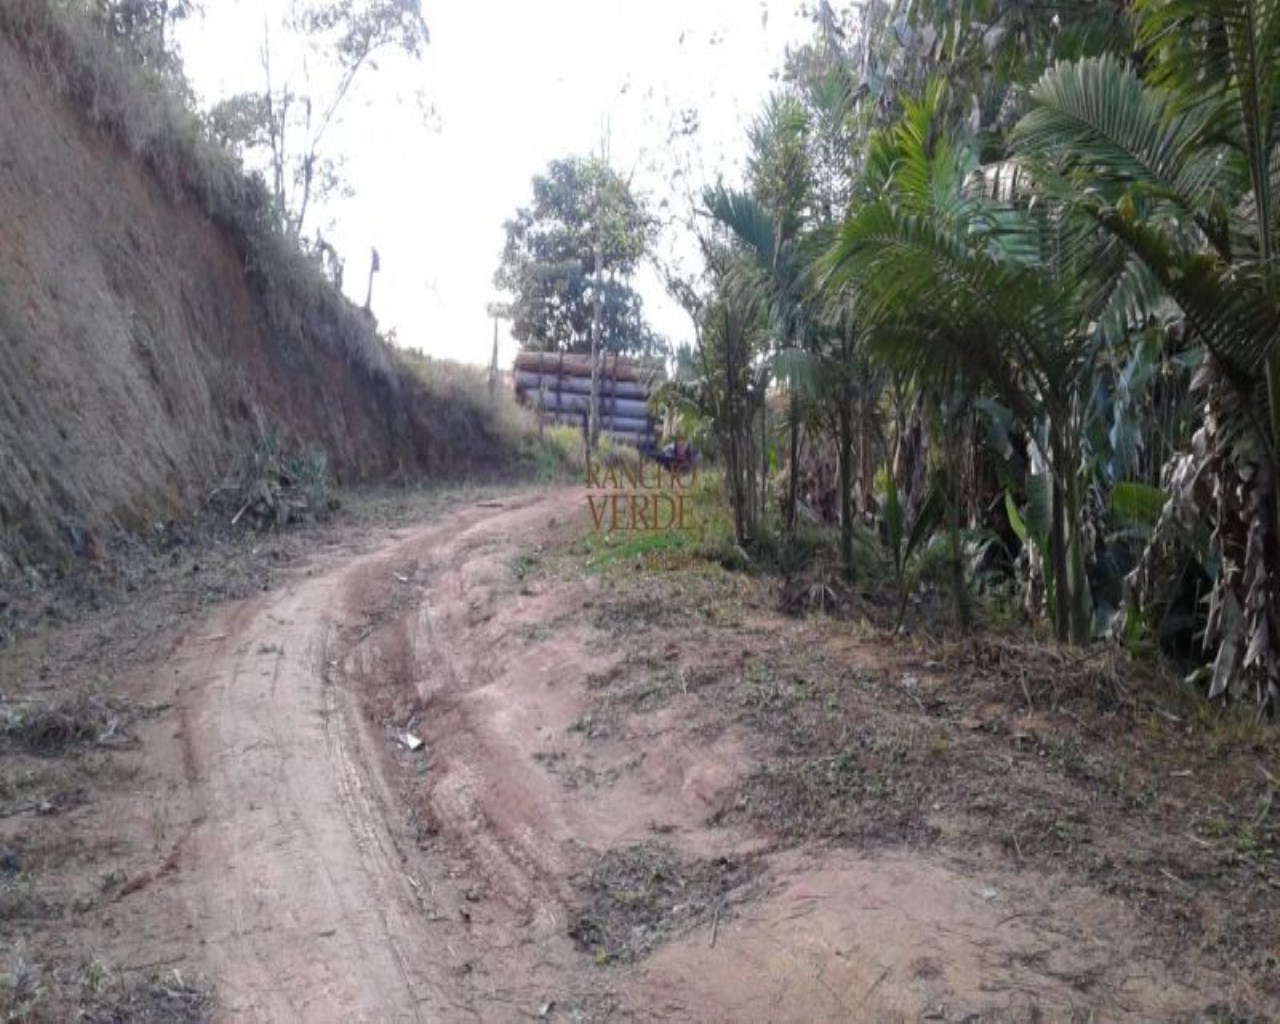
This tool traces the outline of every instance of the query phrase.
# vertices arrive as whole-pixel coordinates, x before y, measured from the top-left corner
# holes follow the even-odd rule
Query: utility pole
[[[593,451],[597,448],[599,433],[599,405],[600,375],[599,342],[602,298],[601,294],[602,256],[601,236],[597,215],[594,266],[593,310],[591,340],[591,376],[589,438],[589,447]]]
[[[591,332],[591,380],[589,410],[588,439],[589,450],[595,451],[599,439],[600,337],[602,306],[603,250],[603,234],[601,192],[602,179],[609,166],[609,127],[607,117],[602,127],[601,152],[594,185],[594,272],[593,305]]]
[[[492,356],[489,371],[490,399],[496,400],[498,391],[499,365],[498,357],[499,349],[499,326],[498,317],[495,316],[493,321],[494,327]]]
[[[366,313],[371,313],[371,304],[374,275],[380,270],[380,259],[379,254],[376,248],[372,248],[371,253],[371,260],[366,298],[364,305],[364,309]]]

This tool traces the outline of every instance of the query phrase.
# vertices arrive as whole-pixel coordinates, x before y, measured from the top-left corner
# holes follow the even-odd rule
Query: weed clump
[[[203,979],[185,976],[178,968],[162,973],[129,974],[95,960],[83,966],[80,976],[81,1020],[94,1024],[113,1024],[118,1021],[194,1024],[212,1019],[213,1003],[211,989]]]
[[[0,751],[7,749],[38,756],[57,756],[79,745],[124,746],[130,742],[128,730],[133,721],[148,714],[148,710],[115,698],[100,698],[80,694],[52,702],[29,702],[0,711]]]
[[[591,903],[574,917],[569,934],[600,965],[627,962],[642,958],[663,942],[709,920],[715,927],[727,911],[729,895],[756,875],[759,865],[754,859],[721,857],[709,860],[683,861],[669,848],[659,844],[643,844],[603,854],[584,882]]]

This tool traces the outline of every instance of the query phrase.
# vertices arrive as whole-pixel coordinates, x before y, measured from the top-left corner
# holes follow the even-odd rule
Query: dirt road
[[[169,662],[152,670],[148,688],[171,695],[177,713],[144,736],[153,781],[130,813],[152,821],[159,856],[148,886],[121,904],[116,921],[157,957],[174,948],[189,953],[213,981],[219,1018],[253,1020],[584,1020],[775,1021],[1071,1019],[1165,1019],[1205,1003],[1220,980],[1179,969],[1144,951],[1141,925],[1118,903],[1049,875],[969,872],[930,856],[856,854],[820,846],[784,849],[741,826],[713,825],[748,769],[759,745],[730,714],[686,691],[648,712],[603,721],[593,717],[591,695],[637,663],[679,666],[732,657],[732,650],[693,650],[672,630],[635,634],[625,642],[591,624],[598,580],[524,574],[544,546],[586,521],[577,490],[508,499],[390,534],[365,553],[329,552],[282,589],[226,607],[187,633]],[[421,751],[406,749],[405,732],[425,740]]]

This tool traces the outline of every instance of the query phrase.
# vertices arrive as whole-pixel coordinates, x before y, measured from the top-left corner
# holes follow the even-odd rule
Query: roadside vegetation
[[[956,635],[971,635],[995,621],[1069,645],[1120,644],[1148,659],[1162,657],[1213,699],[1274,713],[1280,700],[1280,637],[1275,572],[1280,510],[1273,484],[1280,446],[1274,281],[1276,99],[1280,76],[1280,21],[1270,7],[1242,0],[1031,6],[1010,0],[966,0],[959,4],[878,1],[846,8],[817,4],[812,41],[790,52],[777,89],[751,129],[744,187],[710,186],[693,223],[706,261],[700,274],[669,280],[695,324],[697,341],[660,397],[723,467],[733,538],[743,562],[782,562],[793,577],[808,565],[814,594],[889,592],[903,629],[939,621],[926,592],[946,597],[945,618]],[[813,533],[826,531],[839,573],[813,558]]]
[[[1247,1019],[1278,992],[1274,921],[1280,849],[1274,811],[1280,672],[1275,566],[1280,536],[1276,310],[1274,166],[1280,81],[1280,17],[1247,0],[1032,6],[1003,1],[919,2],[816,5],[813,40],[792,52],[749,136],[745,184],[708,186],[690,220],[705,260],[699,273],[667,278],[691,318],[696,338],[655,400],[704,455],[690,530],[586,531],[567,548],[566,569],[600,581],[591,624],[639,653],[598,685],[584,733],[607,736],[668,702],[728,709],[752,738],[755,768],[717,818],[763,830],[778,842],[944,851],[975,870],[994,861],[1018,872],[1052,872],[1117,897],[1142,915],[1158,947],[1192,949],[1246,984],[1203,1009],[1206,1020]],[[658,641],[705,658],[654,658]]]
[[[90,125],[141,159],[176,202],[195,202],[213,222],[227,231],[243,253],[247,272],[259,292],[271,329],[302,345],[301,335],[315,336],[317,324],[344,349],[356,368],[381,375],[391,373],[396,353],[335,287],[320,258],[291,233],[263,176],[247,171],[243,159],[217,137],[212,123],[197,110],[179,64],[159,33],[173,15],[160,13],[160,5],[129,3],[93,3],[86,0],[14,0],[0,8],[0,29]],[[137,21],[122,22],[113,15],[137,9]]]
[[[704,744],[726,735],[744,736],[747,768],[711,814],[713,824],[759,836],[770,852],[833,847],[870,854],[941,857],[975,875],[1000,872],[1008,892],[1052,878],[1072,892],[1107,894],[1143,921],[1142,955],[1182,957],[1234,979],[1229,991],[1205,992],[1199,1020],[1264,1020],[1280,991],[1280,969],[1275,958],[1280,832],[1274,813],[1280,735],[1250,701],[1219,708],[1150,641],[1059,644],[1048,623],[1030,627],[1014,588],[975,589],[972,627],[966,635],[955,628],[945,547],[911,561],[904,601],[887,541],[859,527],[855,542],[856,583],[847,582],[840,561],[838,527],[803,522],[792,540],[778,524],[739,544],[721,475],[712,471],[692,494],[691,529],[623,532],[580,528],[523,569],[521,580],[586,579],[594,590],[590,623],[604,644],[626,652],[616,667],[588,679],[589,707],[574,727],[587,745],[643,735],[674,719]],[[656,925],[642,918],[662,892],[659,866],[631,904],[619,908],[594,875],[583,884],[585,909],[576,936],[601,965],[636,955],[626,941],[652,942]],[[1106,998],[1101,978],[1080,976],[1071,981],[1084,1007]],[[572,763],[557,768],[567,785],[610,785]],[[712,930],[713,908],[694,902],[699,926]],[[694,925],[667,909],[662,927],[680,930]],[[725,908],[751,899],[745,888],[726,898]]]

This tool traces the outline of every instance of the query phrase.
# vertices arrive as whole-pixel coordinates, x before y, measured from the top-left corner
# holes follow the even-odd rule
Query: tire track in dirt
[[[518,930],[532,918],[572,956],[563,908],[571,893],[564,867],[537,831],[525,825],[508,828],[486,809],[494,781],[460,757],[431,787],[437,815],[449,820],[450,852],[418,850],[394,789],[396,752],[370,720],[371,691],[417,686],[435,717],[430,730],[457,728],[460,752],[477,713],[468,696],[483,674],[453,651],[455,626],[475,610],[466,567],[482,556],[491,567],[504,565],[511,532],[541,532],[571,497],[560,494],[489,510],[469,510],[445,522],[400,534],[359,559],[328,556],[283,590],[223,609],[183,639],[170,662],[177,688],[183,769],[194,805],[175,880],[177,900],[202,946],[200,959],[215,982],[220,1013],[234,1019],[401,1020],[509,1019],[513,1000],[544,998],[519,977],[500,979],[507,968],[522,965],[535,978],[545,951]],[[555,782],[521,790],[506,781],[508,797],[551,812]],[[485,908],[467,903],[479,880],[486,894]],[[594,984],[584,987],[582,1001],[595,1000]]]
[[[353,699],[330,679],[350,588],[363,586],[368,559],[325,569],[278,592],[224,612],[199,632],[223,638],[211,643],[194,636],[176,652],[187,751],[203,821],[193,832],[181,867],[185,900],[218,987],[220,1007],[230,1015],[252,1019],[439,1020],[451,1009],[434,997],[425,969],[432,951],[424,948],[420,903],[386,827],[386,792],[370,763],[364,724]],[[438,540],[428,532],[371,556],[377,562]]]
[[[984,1020],[1058,1019],[1101,1006],[1106,1019],[1173,1019],[1206,981],[1155,961],[1140,946],[1141,929],[1116,903],[1053,878],[967,871],[929,855],[899,853],[874,857],[829,849],[769,850],[761,837],[707,823],[734,791],[759,747],[727,709],[704,706],[694,693],[597,735],[581,728],[591,681],[624,669],[628,652],[590,626],[591,581],[517,581],[511,562],[536,550],[568,516],[585,516],[578,491],[562,491],[463,512],[393,536],[358,557],[341,552],[318,559],[311,573],[278,592],[222,610],[181,643],[174,660],[185,767],[195,806],[166,888],[174,887],[216,987],[220,1016],[248,1020],[565,1020],[804,1021],[959,1019],[973,1011]],[[657,838],[690,861],[759,855],[764,869],[754,895],[729,893],[725,913],[630,966],[596,967],[567,934],[583,898],[582,877],[604,854]],[[427,740],[426,751],[410,754],[394,741],[408,727]]]

